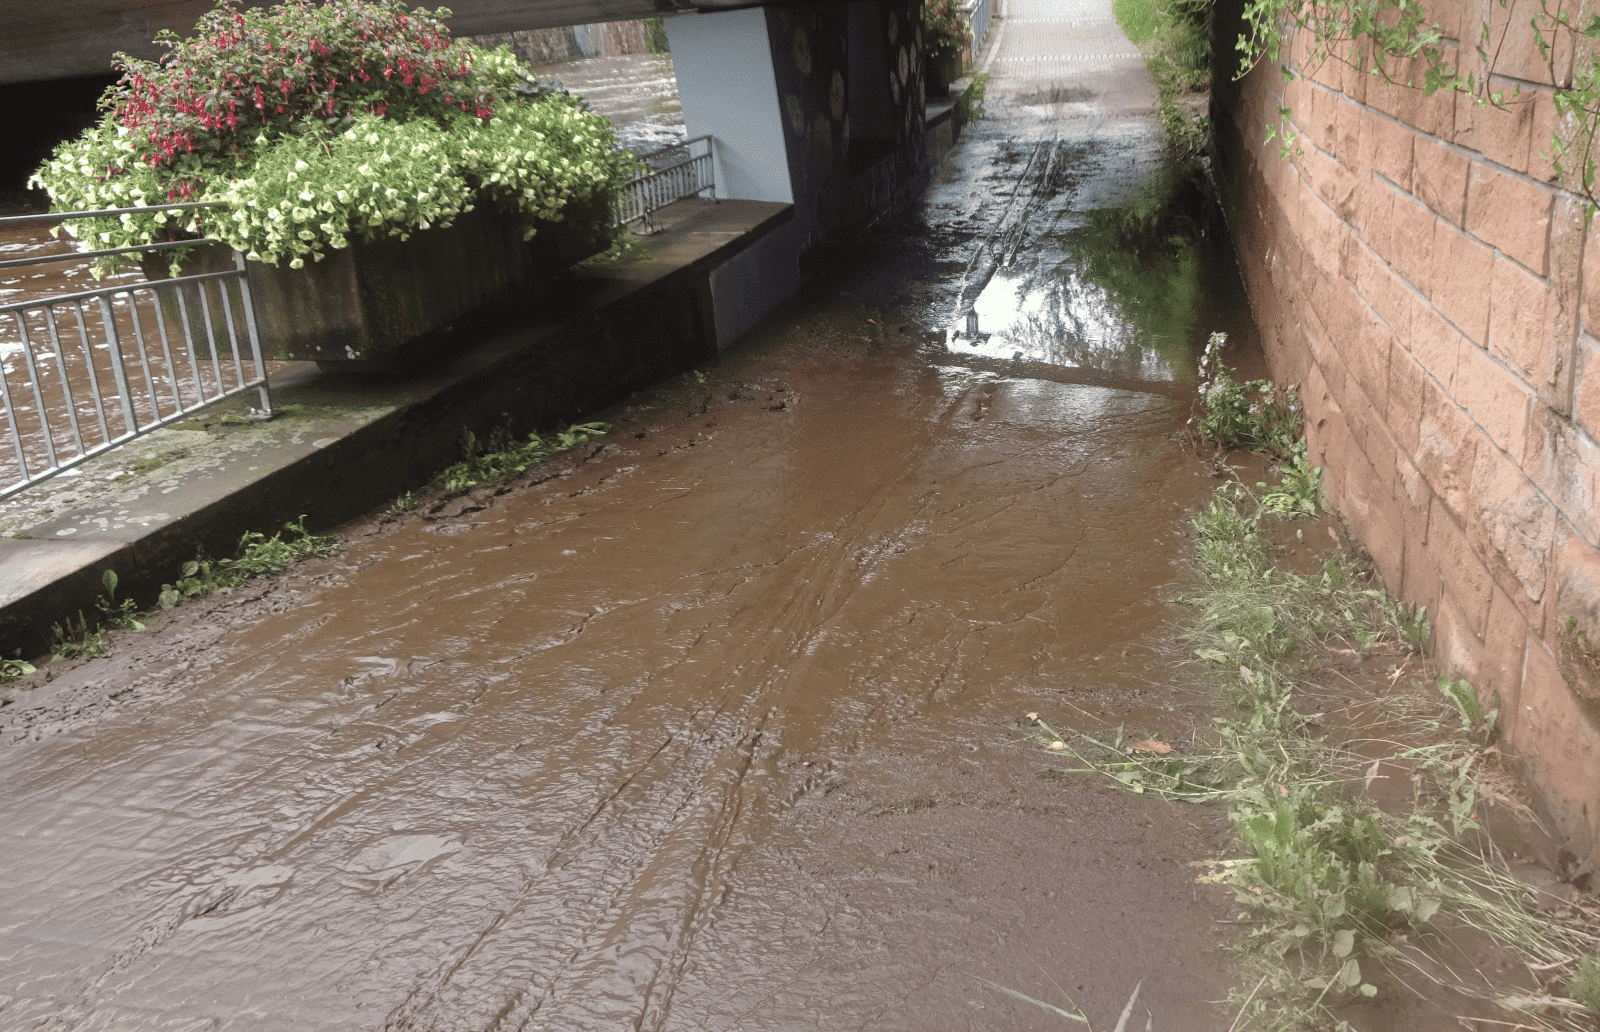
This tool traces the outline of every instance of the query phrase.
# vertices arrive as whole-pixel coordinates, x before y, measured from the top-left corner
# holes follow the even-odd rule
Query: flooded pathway
[[[1135,195],[1155,171],[1159,129],[1146,113],[1153,94],[1100,4],[1011,0],[989,110],[932,191],[925,217],[882,235],[705,375],[681,378],[606,414],[615,433],[508,486],[346,529],[344,554],[178,613],[0,710],[0,1029],[619,1030],[1056,1029],[1063,1020],[995,990],[999,984],[1085,1013],[1107,1029],[1142,981],[1135,1027],[1170,1032],[1227,1028],[1220,899],[1195,886],[1189,862],[1223,848],[1215,814],[1124,794],[1094,780],[1048,778],[1048,755],[1022,738],[1028,710],[1087,729],[1117,725],[1176,740],[1206,721],[1205,700],[1183,687],[1168,598],[1185,579],[1184,518],[1214,484],[1180,441],[1194,347],[1212,327],[1207,309],[1157,318],[1090,254],[1091,214]]]

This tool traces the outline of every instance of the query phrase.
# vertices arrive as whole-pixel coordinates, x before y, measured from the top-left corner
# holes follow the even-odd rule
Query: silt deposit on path
[[[1018,312],[1081,310],[1083,269],[1061,256],[1088,211],[1138,191],[1160,137],[1149,120],[1046,110],[983,125],[934,188],[925,220],[890,228],[704,376],[682,378],[609,413],[613,434],[508,484],[344,529],[344,554],[180,611],[150,632],[117,636],[115,656],[60,670],[1,710],[0,1026],[8,1029],[913,1030],[1060,1028],[1061,1019],[995,990],[992,982],[1065,1006],[1070,998],[1107,1029],[1141,980],[1137,1026],[1169,1032],[1226,1028],[1217,897],[1200,894],[1188,864],[1225,842],[1215,815],[1122,793],[1096,780],[1050,778],[1051,756],[1023,738],[1028,710],[1086,728],[1120,723],[1176,742],[1206,717],[1168,641],[1186,557],[1185,517],[1214,484],[1179,438],[1191,395],[1183,341],[1163,343],[1159,361],[1127,361],[1116,303],[1102,290],[1099,346],[992,356],[950,337],[965,304],[1000,276],[1049,289],[1019,294]]]

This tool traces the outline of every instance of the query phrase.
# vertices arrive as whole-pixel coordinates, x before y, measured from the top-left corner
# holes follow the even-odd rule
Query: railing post
[[[231,271],[192,271],[135,284],[111,285],[45,297],[29,297],[0,304],[0,330],[14,322],[22,356],[10,372],[0,366],[0,393],[17,467],[17,480],[0,483],[2,500],[143,434],[170,424],[210,404],[255,389],[261,406],[250,410],[251,418],[270,418],[275,413],[243,256],[235,251]],[[0,269],[214,245],[206,241],[160,243],[0,259]],[[58,224],[69,219],[127,215],[127,208],[0,217],[0,226]],[[114,435],[96,355],[104,345],[124,423]],[[126,298],[143,383],[135,384],[118,318],[117,298]],[[228,283],[238,280],[254,375],[245,376],[240,335]],[[145,335],[139,308],[141,295],[151,303],[159,340]],[[184,353],[174,357],[167,327],[169,313],[183,328]],[[23,419],[13,402],[31,393],[35,414],[33,421]],[[139,209],[166,211],[214,206],[215,202],[190,202]],[[185,363],[196,394],[192,403],[184,401],[181,366]],[[78,411],[79,400],[92,405],[99,438]],[[218,347],[231,347],[233,380],[225,377]],[[172,391],[172,412],[162,412],[160,384],[163,379]],[[29,316],[36,313],[44,329],[37,336],[29,329]],[[220,306],[212,304],[207,288],[214,282],[220,291]],[[84,310],[86,303],[98,307],[98,322]],[[228,324],[224,336],[212,322],[220,317]],[[208,391],[204,365],[216,381]],[[58,447],[57,433],[72,442]],[[72,317],[58,317],[58,309],[70,310]],[[27,384],[13,383],[13,376],[25,376]],[[197,334],[195,319],[204,324]]]
[[[239,273],[241,301],[256,374],[261,381],[258,389],[260,406],[249,410],[248,414],[251,419],[263,421],[270,420],[277,414],[273,408],[263,357],[261,351],[258,328],[249,283],[245,256],[239,250],[233,250],[234,270]]]
[[[98,300],[115,382],[123,414],[125,436],[136,435],[139,428],[128,383],[119,334],[116,327],[110,299],[103,294]],[[108,431],[107,440],[111,439]]]

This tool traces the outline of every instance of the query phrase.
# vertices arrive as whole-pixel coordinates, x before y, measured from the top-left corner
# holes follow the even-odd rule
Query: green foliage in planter
[[[508,49],[491,51],[448,37],[446,9],[408,11],[396,0],[332,0],[318,7],[296,0],[275,7],[242,11],[227,0],[202,19],[193,38],[159,37],[170,52],[159,64],[118,56],[124,77],[100,101],[106,116],[83,136],[63,144],[33,178],[61,209],[139,206],[177,200],[226,200],[227,208],[129,214],[79,223],[74,230],[103,248],[204,235],[225,241],[261,261],[300,266],[358,238],[407,237],[413,231],[440,226],[485,200],[524,220],[531,237],[535,221],[558,221],[572,203],[592,212],[634,171],[632,156],[615,151],[610,121],[589,111],[581,98],[534,83]]]
[[[972,32],[968,19],[955,0],[925,0],[922,11],[922,23],[926,50],[931,55],[950,54],[959,51],[961,47],[972,39]]]

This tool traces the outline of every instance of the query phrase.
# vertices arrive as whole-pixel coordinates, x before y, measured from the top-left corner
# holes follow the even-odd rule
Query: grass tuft
[[[1113,0],[1112,9],[1115,18],[1132,43],[1138,45],[1144,43],[1156,34],[1161,22],[1156,0]]]
[[[1343,1029],[1337,1009],[1407,981],[1503,1011],[1510,1026],[1548,1030],[1592,1029],[1600,1006],[1600,909],[1578,898],[1559,907],[1513,875],[1478,820],[1485,799],[1508,803],[1495,740],[1496,710],[1464,680],[1440,677],[1409,692],[1397,681],[1432,631],[1422,610],[1392,600],[1375,582],[1370,562],[1346,549],[1325,554],[1321,570],[1305,575],[1280,568],[1268,530],[1273,522],[1319,512],[1319,479],[1298,439],[1283,449],[1282,482],[1255,495],[1239,482],[1223,486],[1191,521],[1197,587],[1183,599],[1194,615],[1184,640],[1206,675],[1232,701],[1209,740],[1184,749],[1119,732],[1114,736],[1064,735],[1036,716],[1036,736],[1044,747],[1069,759],[1061,774],[1107,777],[1130,791],[1225,807],[1236,835],[1237,855],[1205,862],[1201,881],[1227,886],[1241,906],[1246,933],[1239,943],[1251,991],[1236,996],[1237,1030]],[[1399,659],[1388,688],[1368,700],[1385,714],[1384,739],[1360,738],[1360,726],[1341,732],[1305,687],[1305,673],[1331,652]],[[1534,974],[1538,990],[1483,971],[1456,971],[1435,948],[1464,931],[1491,943],[1504,970]],[[1254,404],[1234,407],[1224,424],[1255,423],[1240,439],[1277,448],[1284,415]],[[1371,787],[1377,779],[1411,787],[1410,799],[1380,804]]]

